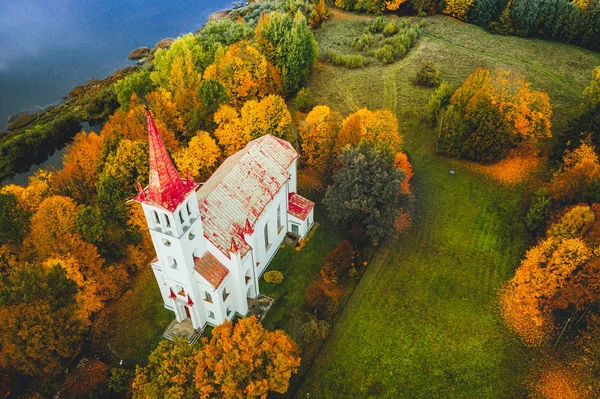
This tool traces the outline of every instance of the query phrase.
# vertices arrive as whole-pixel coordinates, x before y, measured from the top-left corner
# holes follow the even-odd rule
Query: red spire
[[[148,140],[149,170],[150,170],[149,184],[147,188],[134,199],[140,202],[148,202],[157,204],[166,209],[172,211],[181,203],[187,194],[198,186],[189,178],[183,181],[177,171],[170,158],[166,148],[159,134],[150,112],[147,110]]]
[[[187,299],[187,305],[190,306],[190,307],[194,305],[194,303],[191,299],[188,293],[187,297],[188,301]]]
[[[176,298],[176,296],[172,289],[173,288],[169,288],[170,292],[169,298],[173,300],[177,299]]]

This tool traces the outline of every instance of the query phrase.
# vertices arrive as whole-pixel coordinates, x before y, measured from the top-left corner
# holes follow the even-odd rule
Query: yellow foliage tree
[[[399,9],[400,5],[401,5],[409,0],[385,0],[385,5],[387,10],[394,11]]]
[[[248,100],[260,99],[270,94],[282,94],[283,90],[280,76],[276,69],[260,52],[246,42],[242,42],[231,45],[226,51],[222,50],[218,51],[214,63],[205,69],[203,76],[204,80],[213,79],[221,81],[226,89],[233,105],[238,108]]]
[[[400,152],[402,148],[403,140],[399,132],[399,127],[397,118],[390,110],[384,109],[373,111],[364,108],[357,111],[345,119],[343,123],[337,139],[336,146],[337,152],[340,153],[342,148],[349,144],[353,146],[357,145],[362,139],[373,142],[377,145],[383,145],[391,151],[395,153]]]
[[[138,180],[145,185],[149,175],[149,171],[147,150],[147,146],[146,142],[140,141],[133,141],[126,139],[120,141],[116,151],[109,155],[104,165],[103,175],[112,177],[123,187],[134,191]]]
[[[55,174],[45,169],[40,169],[28,178],[28,185],[24,187],[22,186],[12,184],[4,186],[0,191],[3,193],[11,193],[15,195],[20,206],[24,209],[31,212],[36,211],[43,200],[51,195],[51,187],[54,183]]]
[[[445,0],[446,7],[443,12],[445,14],[450,15],[454,17],[463,21],[467,21],[467,15],[470,8],[474,6],[474,0]]]
[[[184,172],[188,171],[193,179],[199,179],[208,177],[213,172],[216,165],[221,156],[221,151],[214,139],[207,132],[199,131],[190,141],[188,147],[181,150],[173,157],[179,171]]]
[[[40,260],[46,259],[57,253],[57,249],[67,235],[75,233],[76,227],[76,217],[79,211],[79,206],[69,197],[54,195],[43,200],[36,212],[31,219],[31,229],[27,240],[32,243]]]
[[[307,115],[299,130],[300,136],[302,140],[302,160],[306,168],[310,170],[321,181],[331,166],[334,155],[334,148],[341,120],[340,116],[328,107],[323,105],[314,107],[312,111]]]
[[[270,95],[260,101],[252,100],[246,102],[239,113],[233,108],[227,105],[222,106],[215,114],[214,118],[217,128],[214,133],[219,145],[223,148],[225,155],[228,156],[242,149],[249,141],[267,134],[271,134],[278,137],[283,137],[291,124],[291,116],[282,98],[278,96]]]

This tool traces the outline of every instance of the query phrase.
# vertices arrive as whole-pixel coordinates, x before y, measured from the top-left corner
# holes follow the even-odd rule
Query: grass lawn
[[[414,227],[404,237],[383,243],[335,324],[332,332],[297,393],[297,398],[517,398],[526,396],[522,382],[535,355],[522,346],[505,327],[497,309],[497,291],[512,274],[531,241],[524,227],[523,190],[527,188],[503,186],[469,168],[465,163],[435,155],[435,131],[419,121],[418,115],[433,90],[415,87],[411,81],[422,62],[432,61],[439,66],[442,80],[458,86],[477,66],[502,67],[524,73],[533,86],[549,93],[554,107],[554,129],[559,133],[575,113],[583,90],[600,60],[597,54],[568,45],[538,40],[492,35],[474,26],[438,16],[426,19],[425,34],[406,58],[390,66],[375,65],[353,71],[320,63],[309,85],[317,104],[326,104],[346,114],[365,106],[372,109],[386,107],[397,112],[415,174],[413,184],[417,202]],[[335,11],[332,18],[316,34],[321,46],[341,38],[334,32],[348,32],[363,19]]]
[[[313,236],[300,251],[287,245],[279,250],[269,265],[268,270],[276,270],[284,272],[284,283],[279,285],[268,284],[261,277],[260,282],[260,292],[276,299],[262,323],[267,329],[284,328],[285,318],[294,308],[301,309],[305,306],[305,289],[312,281],[318,277],[324,259],[341,239],[341,235],[327,218],[325,210],[321,204],[317,204],[315,210],[315,220],[319,225]]]

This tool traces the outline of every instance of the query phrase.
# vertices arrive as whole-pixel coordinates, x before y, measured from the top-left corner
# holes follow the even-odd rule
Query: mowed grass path
[[[389,107],[398,114],[406,142],[405,146],[416,174],[413,183],[417,204],[414,227],[403,237],[383,244],[335,324],[331,334],[297,393],[296,398],[518,398],[527,396],[522,383],[534,355],[523,347],[504,326],[497,307],[497,291],[513,273],[530,242],[525,230],[521,188],[502,186],[467,168],[463,163],[435,155],[435,132],[417,119],[431,91],[414,87],[410,82],[422,61],[434,61],[440,67],[442,79],[456,86],[479,65],[500,66],[524,73],[534,86],[550,93],[555,110],[554,124],[559,131],[576,110],[582,89],[590,78],[591,70],[600,63],[596,54],[572,46],[512,37],[493,36],[478,28],[441,17],[427,19],[426,34],[406,58],[390,66],[375,66],[353,71],[321,64],[313,77],[311,88],[317,103],[330,105],[346,114],[358,107]],[[334,33],[349,31],[357,20],[337,12],[317,35],[322,44],[328,40],[339,40]]]

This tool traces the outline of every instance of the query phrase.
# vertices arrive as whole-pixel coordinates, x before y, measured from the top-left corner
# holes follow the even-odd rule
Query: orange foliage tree
[[[214,397],[229,398],[266,398],[269,391],[284,393],[288,390],[290,376],[296,372],[300,364],[300,359],[297,346],[291,338],[281,330],[271,332],[264,329],[257,320],[255,316],[248,318],[242,318],[235,325],[228,321],[216,327],[213,331],[210,341],[203,337],[203,345],[196,356],[197,364],[195,379],[196,384],[202,398]]]
[[[102,141],[99,135],[92,133],[81,132],[75,136],[73,143],[69,145],[63,158],[63,168],[55,174],[52,184],[53,190],[56,194],[67,196],[72,198],[77,202],[81,204],[88,204],[92,203],[96,193],[95,186],[97,182],[98,178],[99,161],[102,148]]]
[[[237,108],[241,107],[247,100],[260,99],[270,94],[282,94],[283,90],[280,76],[275,67],[257,50],[245,41],[230,46],[226,51],[222,49],[217,52],[214,63],[206,68],[203,76],[204,80],[213,79],[223,82],[233,106]]]
[[[586,188],[592,183],[597,182],[600,178],[600,164],[599,159],[592,144],[587,142],[582,142],[578,148],[566,152],[563,158],[563,164],[555,175],[550,183],[550,190],[553,198],[561,200],[581,200],[585,195]]]
[[[20,207],[30,212],[36,211],[42,201],[51,195],[51,187],[54,183],[55,174],[42,168],[31,175],[28,180],[28,185],[25,187],[12,184],[4,186],[0,191],[2,193],[10,193],[14,194]]]
[[[502,312],[509,327],[527,344],[533,346],[538,346],[548,341],[555,327],[555,320],[552,313],[555,303],[551,300],[560,295],[573,275],[579,270],[585,267],[586,263],[592,259],[594,253],[581,238],[559,239],[555,237],[551,237],[544,240],[528,251],[525,258],[503,291],[501,299]]]
[[[412,166],[408,160],[408,158],[406,154],[402,152],[398,152],[395,156],[394,165],[395,167],[400,169],[405,172],[405,176],[401,183],[401,189],[403,194],[411,194],[410,185],[410,180],[414,175],[412,170]]]

